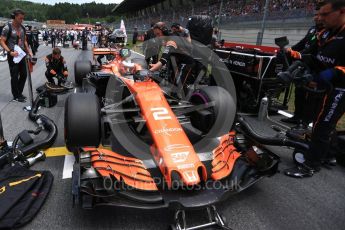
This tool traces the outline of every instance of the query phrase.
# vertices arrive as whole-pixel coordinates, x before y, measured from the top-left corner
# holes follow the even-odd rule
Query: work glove
[[[277,75],[277,76],[282,82],[283,83],[286,85],[290,84],[291,83],[293,79],[290,72],[286,71],[282,72],[279,72]]]
[[[321,72],[313,78],[317,82],[323,82],[321,81],[330,82],[335,76],[335,72],[333,68],[328,68],[330,69],[327,69]]]
[[[291,48],[287,48],[286,50],[286,54],[287,53],[293,58],[298,60],[302,59],[302,56],[300,52],[292,50]]]

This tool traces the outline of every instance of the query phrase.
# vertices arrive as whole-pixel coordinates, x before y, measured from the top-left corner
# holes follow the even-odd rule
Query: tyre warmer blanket
[[[33,171],[16,164],[15,166],[8,166],[0,171],[0,229],[4,229],[20,227],[26,224],[33,219],[34,216],[38,213],[49,193],[53,182],[53,175],[48,171]]]

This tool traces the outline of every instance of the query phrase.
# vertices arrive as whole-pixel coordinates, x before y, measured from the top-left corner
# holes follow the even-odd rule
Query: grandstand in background
[[[212,17],[215,25],[218,25],[219,19],[222,26],[230,23],[247,21],[246,22],[258,21],[262,20],[264,10],[265,0],[182,0],[158,0],[152,1],[143,0],[139,1],[131,0],[125,0],[114,9],[114,13],[125,15],[127,27],[131,28],[136,27],[140,30],[144,30],[148,28],[152,22],[164,21],[167,22],[178,22],[182,25],[185,25],[189,16],[199,14],[206,14]],[[279,20],[293,18],[299,18],[312,17],[314,5],[312,0],[270,0],[269,9],[268,20]]]
[[[199,14],[212,16],[215,27],[220,29],[222,38],[228,41],[235,42],[244,42],[254,44],[257,42],[257,37],[260,30],[263,17],[265,4],[266,0],[143,0],[139,1],[133,0],[125,0],[120,4],[114,8],[113,13],[122,15],[125,20],[127,30],[131,31],[135,26],[140,31],[145,31],[150,28],[151,23],[162,21],[169,23],[177,22],[182,25],[186,24],[189,16]],[[305,35],[307,29],[312,23],[312,18],[314,11],[314,7],[313,0],[270,0],[268,11],[266,29],[263,39],[263,45],[274,45],[272,38],[290,34],[290,43],[293,44]]]

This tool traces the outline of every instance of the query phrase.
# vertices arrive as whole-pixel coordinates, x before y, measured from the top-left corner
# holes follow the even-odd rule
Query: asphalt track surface
[[[299,180],[287,177],[280,173],[270,178],[265,178],[252,187],[218,205],[218,209],[225,217],[230,227],[234,229],[256,230],[299,229],[307,230],[344,229],[345,223],[345,169],[337,165],[331,170],[325,169],[311,178]],[[169,210],[140,210],[106,207],[101,207],[91,210],[83,210],[79,208],[72,208],[71,179],[62,179],[65,155],[58,157],[50,157],[34,166],[34,169],[50,170],[55,178],[52,189],[44,206],[34,220],[22,229],[119,229],[168,229],[168,225],[172,219],[173,212]],[[34,128],[33,123],[27,119],[27,114],[22,109],[27,103],[9,102],[12,98],[10,90],[10,80],[7,62],[2,62],[0,66],[0,108],[6,140],[11,141],[21,130]],[[63,123],[64,101],[67,95],[59,97],[58,106],[51,108],[42,108],[39,113],[45,114],[55,121],[59,129],[58,139],[53,146],[63,146]],[[51,48],[41,45],[37,56],[38,60],[32,75],[34,89],[45,82],[45,73],[44,57],[51,52]],[[68,64],[71,79],[73,79],[74,65],[75,60],[91,60],[91,51],[75,50],[71,48],[62,49],[62,53]],[[274,152],[280,156],[282,161],[280,165],[281,170],[292,166],[291,150],[283,147],[270,147]],[[248,118],[257,131],[269,135],[275,134],[266,122],[259,122],[254,118]],[[187,212],[187,223],[199,223],[206,219],[204,211]],[[28,95],[26,88],[24,94]]]

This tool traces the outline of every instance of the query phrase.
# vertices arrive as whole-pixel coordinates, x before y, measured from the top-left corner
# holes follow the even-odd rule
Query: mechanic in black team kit
[[[310,122],[315,121],[312,112],[307,111],[310,106],[310,102],[316,100],[310,100],[311,95],[307,93],[307,91],[302,87],[295,86],[295,99],[294,103],[295,107],[294,116],[290,118],[283,118],[281,121],[294,124],[300,124],[301,122],[305,125],[309,124]],[[292,57],[297,56],[301,54],[305,54],[309,50],[311,46],[315,45],[318,42],[317,37],[320,32],[324,29],[323,25],[320,20],[318,13],[319,9],[318,5],[315,10],[314,18],[315,25],[310,28],[304,38],[296,44],[289,49],[288,48],[288,53],[290,53]]]
[[[314,75],[314,81],[320,85],[325,84],[334,86],[327,93],[322,103],[322,107],[313,128],[310,149],[305,155],[305,162],[295,168],[290,169],[285,172],[288,176],[297,176],[297,174],[305,176],[312,176],[315,172],[319,171],[322,160],[326,157],[330,150],[331,138],[337,123],[345,111],[345,0],[325,0],[320,4],[319,16],[321,21],[325,27],[325,31],[320,33],[317,45],[311,48],[310,53],[316,57],[322,70]]]
[[[155,40],[155,35],[153,30],[153,26],[156,24],[152,22],[151,27],[148,31],[145,32],[144,37],[143,49],[145,57],[145,59],[147,63],[147,65],[152,64],[154,64],[158,62],[158,56],[160,48],[160,44],[158,42],[156,38]]]
[[[61,50],[58,48],[54,48],[51,55],[50,53],[45,59],[47,70],[45,73],[45,75],[47,79],[50,83],[55,84],[54,77],[58,79],[58,85],[60,85],[65,82],[65,81],[68,76],[68,72],[67,65],[65,61],[63,56],[61,56]]]

